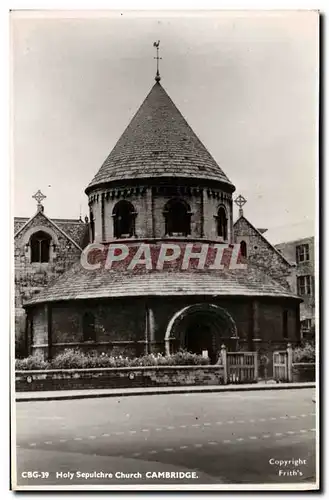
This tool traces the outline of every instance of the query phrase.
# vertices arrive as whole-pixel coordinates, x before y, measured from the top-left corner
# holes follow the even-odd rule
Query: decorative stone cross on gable
[[[38,203],[37,205],[38,211],[43,211],[43,207],[44,208],[41,202],[47,197],[39,190],[31,197],[34,198],[37,202]]]
[[[243,211],[242,207],[244,206],[247,201],[242,195],[240,195],[234,200],[235,204],[239,207],[239,215],[240,217],[243,216]]]

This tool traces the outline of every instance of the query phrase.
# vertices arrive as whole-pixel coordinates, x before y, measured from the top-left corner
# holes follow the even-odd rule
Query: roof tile
[[[78,262],[59,278],[54,285],[45,289],[28,301],[25,305],[30,305],[43,302],[79,299],[91,299],[117,297],[152,296],[202,295],[207,296],[257,296],[298,298],[287,289],[255,267],[249,264],[247,270],[236,270],[232,269],[213,271],[208,270],[168,271],[147,271],[143,270],[136,272],[104,269],[90,270],[84,269]]]
[[[235,188],[193,131],[161,85],[156,83],[144,101],[117,143],[87,188],[86,192],[99,184],[126,179],[154,178],[167,176],[184,177],[190,177],[220,181],[229,185],[231,190]]]

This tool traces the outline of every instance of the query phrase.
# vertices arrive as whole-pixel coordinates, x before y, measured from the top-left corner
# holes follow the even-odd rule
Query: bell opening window
[[[50,247],[52,239],[50,235],[42,231],[38,231],[32,235],[30,239],[31,257],[31,263],[45,263],[49,262],[50,258]]]
[[[284,309],[282,317],[282,322],[283,338],[286,339],[288,338],[288,311]]]
[[[214,217],[217,219],[217,235],[223,239],[225,242],[227,239],[228,234],[227,230],[228,226],[228,221],[226,211],[224,207],[221,207],[218,209],[217,216]]]
[[[135,236],[135,220],[137,213],[136,213],[133,205],[129,202],[124,199],[116,204],[113,210],[112,217],[113,215],[114,235],[115,238],[127,238]]]
[[[188,204],[182,200],[178,199],[173,199],[175,200],[171,200],[166,204],[164,212],[165,222],[165,234],[168,236],[187,236],[191,234],[191,213],[190,208]]]
[[[243,239],[240,243],[240,252],[242,257],[247,258],[247,245],[245,241]]]
[[[95,333],[95,318],[93,314],[89,312],[86,312],[83,317],[83,340],[86,341],[94,341],[96,340]]]
[[[94,215],[92,211],[90,211],[90,235],[91,243],[93,243],[95,239],[95,226]]]

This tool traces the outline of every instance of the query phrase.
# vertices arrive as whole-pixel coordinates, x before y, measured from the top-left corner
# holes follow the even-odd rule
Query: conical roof
[[[175,177],[205,179],[217,181],[227,184],[229,190],[234,191],[234,187],[227,177],[193,131],[161,85],[157,81],[113,149],[86,190],[87,194],[93,187],[113,181],[132,179]]]
[[[230,297],[234,296],[257,297],[270,297],[295,299],[301,301],[296,295],[254,265],[248,264],[248,269],[238,270],[226,269],[222,270],[150,271],[142,269],[136,272],[106,269],[102,266],[95,270],[85,269],[79,261],[58,278],[55,283],[48,286],[39,293],[26,301],[24,305],[28,306],[40,303],[66,300],[153,296],[193,296]]]

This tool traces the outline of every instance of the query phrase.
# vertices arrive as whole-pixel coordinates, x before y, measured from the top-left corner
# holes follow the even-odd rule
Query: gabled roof
[[[275,245],[275,248],[290,261],[292,265],[296,265],[297,264],[296,259],[296,247],[300,245],[307,244],[312,244],[312,242],[314,246],[314,236],[308,236],[310,237],[305,237],[297,239],[289,240]]]
[[[175,177],[204,179],[224,182],[233,193],[235,188],[191,128],[161,85],[157,81],[113,149],[87,188],[86,193],[96,186],[113,181],[132,179]]]
[[[80,246],[80,242],[83,241],[83,236],[82,232],[85,233],[85,223],[79,222],[79,231],[75,231],[75,236],[81,241],[77,242],[76,238],[72,238],[69,233],[69,227],[73,223],[69,224],[69,220],[65,219],[63,221],[59,219],[55,219],[53,220],[49,218],[41,211],[37,211],[30,219],[24,218],[14,218],[14,228],[15,232],[14,237],[15,238],[25,229],[28,227],[35,217],[40,216],[44,217],[48,222],[69,240],[80,250],[83,248]],[[66,231],[60,226],[62,221],[66,227]],[[73,224],[77,225],[75,220]],[[81,232],[80,230],[81,226]]]
[[[300,245],[305,243],[309,243],[310,241],[314,241],[314,236],[312,235],[309,236],[301,238],[296,238],[292,240],[290,240],[282,241],[282,242],[275,245],[276,248],[278,248],[282,247],[286,245]]]
[[[289,265],[291,268],[292,266],[291,262],[288,261],[281,252],[266,239],[260,231],[260,230],[255,228],[250,222],[249,220],[244,217],[244,215],[242,215],[234,222],[233,227],[241,220],[243,219],[250,228],[254,230],[265,243],[279,256],[284,263]]]

